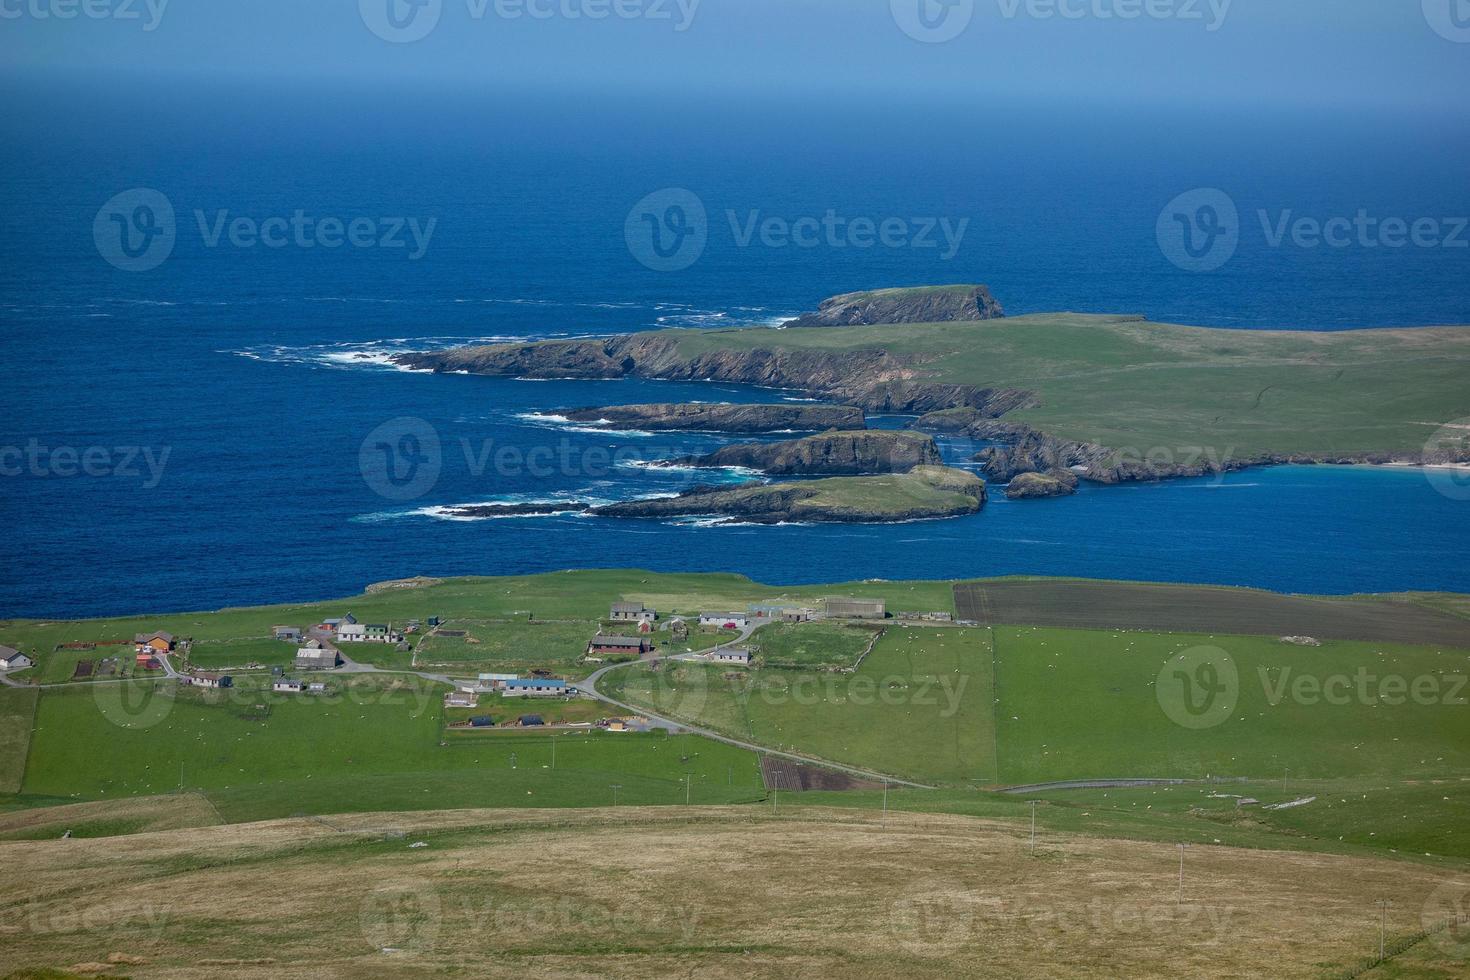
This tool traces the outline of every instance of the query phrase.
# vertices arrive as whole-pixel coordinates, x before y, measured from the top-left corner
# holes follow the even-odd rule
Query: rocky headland
[[[818,432],[830,429],[861,430],[867,426],[862,408],[847,406],[810,404],[805,405],[777,404],[676,403],[672,404],[648,404],[579,408],[555,413],[574,422],[599,424],[603,423],[652,431],[701,431],[746,434],[811,431]]]

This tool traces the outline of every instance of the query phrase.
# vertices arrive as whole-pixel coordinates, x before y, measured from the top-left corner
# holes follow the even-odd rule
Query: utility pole
[[[551,737],[551,767],[554,771],[556,768],[556,737],[553,733]]]
[[[613,792],[613,806],[617,807],[617,795],[618,791],[621,787],[621,784],[612,784],[611,788]]]
[[[510,760],[511,768],[516,770],[517,766],[517,754],[513,751],[510,756]]]
[[[888,781],[885,777],[884,782],[883,802],[882,815],[882,825],[886,828],[886,817],[888,809],[888,790],[889,786]]]
[[[1288,784],[1289,768],[1284,769],[1282,790],[1284,794],[1288,792],[1287,788]]]
[[[1380,920],[1380,934],[1379,961],[1386,959],[1386,918],[1387,910],[1392,904],[1389,900],[1380,899],[1377,903],[1380,908],[1381,915]]]
[[[1036,841],[1036,807],[1042,801],[1036,800],[1027,801],[1031,808],[1031,833],[1029,851],[1034,856]]]
[[[1186,843],[1181,843],[1178,845],[1180,854],[1178,904],[1182,906],[1183,902],[1184,888],[1184,875],[1185,851],[1190,845]]]

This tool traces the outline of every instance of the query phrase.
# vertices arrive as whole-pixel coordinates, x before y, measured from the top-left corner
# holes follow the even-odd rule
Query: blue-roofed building
[[[518,679],[503,682],[501,689],[504,697],[566,697],[573,694],[575,690],[562,680],[536,679]]]

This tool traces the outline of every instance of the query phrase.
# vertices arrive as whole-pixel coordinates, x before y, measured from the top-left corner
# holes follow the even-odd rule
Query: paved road
[[[1146,788],[1150,787],[1184,785],[1209,782],[1202,779],[1140,778],[1126,779],[1076,780],[1003,787],[997,791],[1007,794],[1020,794],[1079,789]]]

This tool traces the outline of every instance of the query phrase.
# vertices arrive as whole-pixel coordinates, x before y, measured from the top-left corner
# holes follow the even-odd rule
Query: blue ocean
[[[317,91],[309,101],[283,85],[234,110],[228,92],[22,91],[0,120],[7,156],[0,196],[0,313],[8,364],[0,400],[0,616],[87,616],[329,598],[404,575],[514,574],[587,566],[737,572],[771,583],[1034,574],[1245,585],[1304,593],[1470,589],[1470,505],[1411,469],[1289,467],[1159,484],[1084,488],[1075,498],[1020,504],[995,494],[981,515],[951,521],[871,527],[713,525],[710,521],[620,522],[571,515],[463,520],[444,510],[464,503],[617,500],[672,492],[715,477],[642,465],[730,442],[721,436],[632,433],[559,421],[557,408],[651,401],[774,401],[801,394],[705,383],[533,381],[405,372],[387,362],[398,351],[501,339],[582,337],[661,327],[704,329],[779,322],[840,291],[887,285],[985,281],[1010,313],[1064,310],[1142,314],[1157,320],[1236,328],[1340,329],[1470,323],[1470,248],[1301,245],[1266,233],[1282,217],[1446,218],[1470,214],[1469,133],[1398,116],[1200,118],[1162,108],[1121,117],[1076,110],[917,111],[866,104],[706,106],[692,100],[591,111],[553,95],[469,93],[438,102],[401,92]],[[1239,210],[1239,246],[1220,268],[1196,272],[1169,261],[1157,233],[1167,202],[1199,189],[1222,190]],[[629,244],[629,209],[666,188],[690,192],[705,210],[700,255],[684,269],[652,269]],[[172,243],[162,261],[108,260],[104,211],[114,198],[141,190],[163,196],[173,213]],[[364,477],[381,432],[411,432],[435,447],[432,477],[407,488]],[[805,222],[827,230],[800,241],[771,232]],[[976,447],[948,442],[946,455],[962,463]],[[864,224],[895,229],[887,241],[862,234]]]

